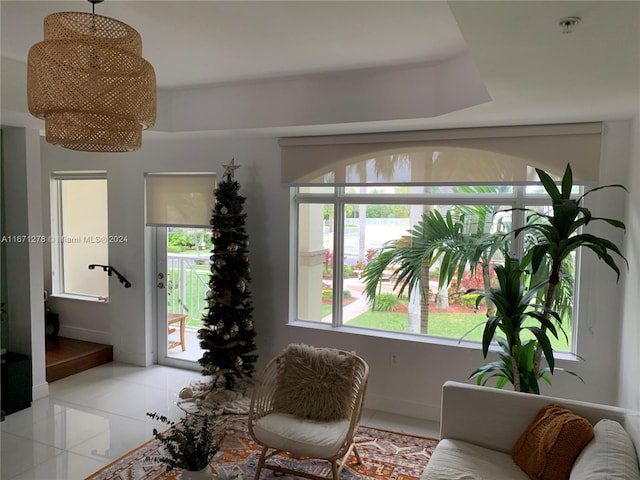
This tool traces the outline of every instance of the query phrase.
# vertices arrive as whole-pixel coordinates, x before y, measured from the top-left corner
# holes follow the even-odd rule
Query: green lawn
[[[430,335],[455,339],[459,339],[467,332],[480,323],[484,324],[484,318],[482,314],[472,313],[451,313],[433,312],[429,314],[428,333]],[[407,330],[407,313],[375,312],[366,312],[347,322],[346,325],[402,332]],[[570,351],[570,346],[561,333],[559,339],[552,338],[552,344],[555,351]],[[482,324],[465,337],[466,340],[481,341],[484,328]],[[570,333],[568,329],[567,334],[570,339]]]
[[[449,338],[458,340],[477,325],[482,324],[466,336],[465,340],[481,341],[485,316],[481,313],[455,313],[431,312],[429,315],[428,334],[434,336]],[[391,331],[404,332],[407,328],[407,313],[379,312],[366,312],[347,322],[345,325]],[[195,276],[187,275],[187,291],[190,298],[185,298],[185,304],[195,306],[190,309],[187,325],[194,327],[200,327],[202,316],[196,312],[198,308],[204,308],[206,302],[203,297],[207,292],[200,287],[200,296],[196,288],[192,288],[191,281],[196,282]],[[552,338],[553,349],[557,351],[570,351],[569,343],[561,333],[559,339]],[[174,290],[175,294],[169,300],[169,311],[179,311],[177,301],[177,290]],[[332,305],[323,303],[322,308],[322,317],[332,314]],[[208,270],[209,266],[204,265],[195,267],[203,271]],[[567,334],[571,339],[571,330],[567,328]],[[177,272],[170,272],[170,276],[177,275]],[[534,320],[529,323],[534,326]]]

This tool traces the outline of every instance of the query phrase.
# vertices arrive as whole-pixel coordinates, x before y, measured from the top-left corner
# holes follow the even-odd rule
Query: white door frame
[[[156,318],[157,332],[157,364],[198,371],[202,369],[198,362],[170,357],[167,353],[168,338],[167,313],[167,227],[153,227],[155,231],[154,251],[155,261],[155,270],[154,275],[156,298],[153,318]]]

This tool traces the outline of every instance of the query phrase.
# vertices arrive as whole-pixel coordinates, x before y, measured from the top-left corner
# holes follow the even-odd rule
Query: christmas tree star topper
[[[234,177],[234,171],[239,168],[240,168],[240,165],[235,165],[235,161],[233,157],[231,161],[229,164],[225,165],[224,164],[221,166],[225,167],[225,170],[223,175],[227,178],[230,179]]]

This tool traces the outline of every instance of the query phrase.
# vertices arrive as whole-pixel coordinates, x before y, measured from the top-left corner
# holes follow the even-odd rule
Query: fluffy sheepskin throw
[[[352,357],[339,354],[337,350],[328,348],[317,348],[301,344],[291,344],[286,348],[283,369],[279,377],[274,400],[274,405],[277,411],[291,414],[301,417],[321,421],[332,421],[349,417],[353,397],[352,390],[355,363]]]

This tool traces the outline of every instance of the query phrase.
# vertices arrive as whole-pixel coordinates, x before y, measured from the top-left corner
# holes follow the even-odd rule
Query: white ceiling
[[[153,1],[107,0],[96,6],[96,13],[112,17],[127,23],[139,31],[143,39],[143,55],[156,69],[158,88],[171,88],[291,75],[315,73],[441,60],[464,51],[466,46],[448,5],[442,2],[281,1]],[[10,58],[24,60],[31,45],[43,39],[42,21],[47,14],[59,11],[91,11],[91,5],[87,0],[65,1],[6,1],[2,0],[2,54]]]
[[[108,0],[96,6],[96,12],[125,22],[138,30],[143,38],[143,56],[154,65],[159,89],[193,89],[208,85],[232,84],[363,69],[391,69],[406,65],[436,63],[469,52],[492,101],[428,119],[406,118],[369,125],[376,130],[498,124],[604,120],[632,117],[640,112],[640,1],[586,1],[582,2],[560,1],[468,1],[282,1],[160,1]],[[92,6],[85,0],[67,1],[0,0],[2,57],[25,62],[29,47],[42,39],[42,21],[47,14],[63,10],[90,11]],[[563,34],[557,22],[569,14],[583,18],[572,34]],[[358,130],[368,131],[368,125],[360,125]]]

